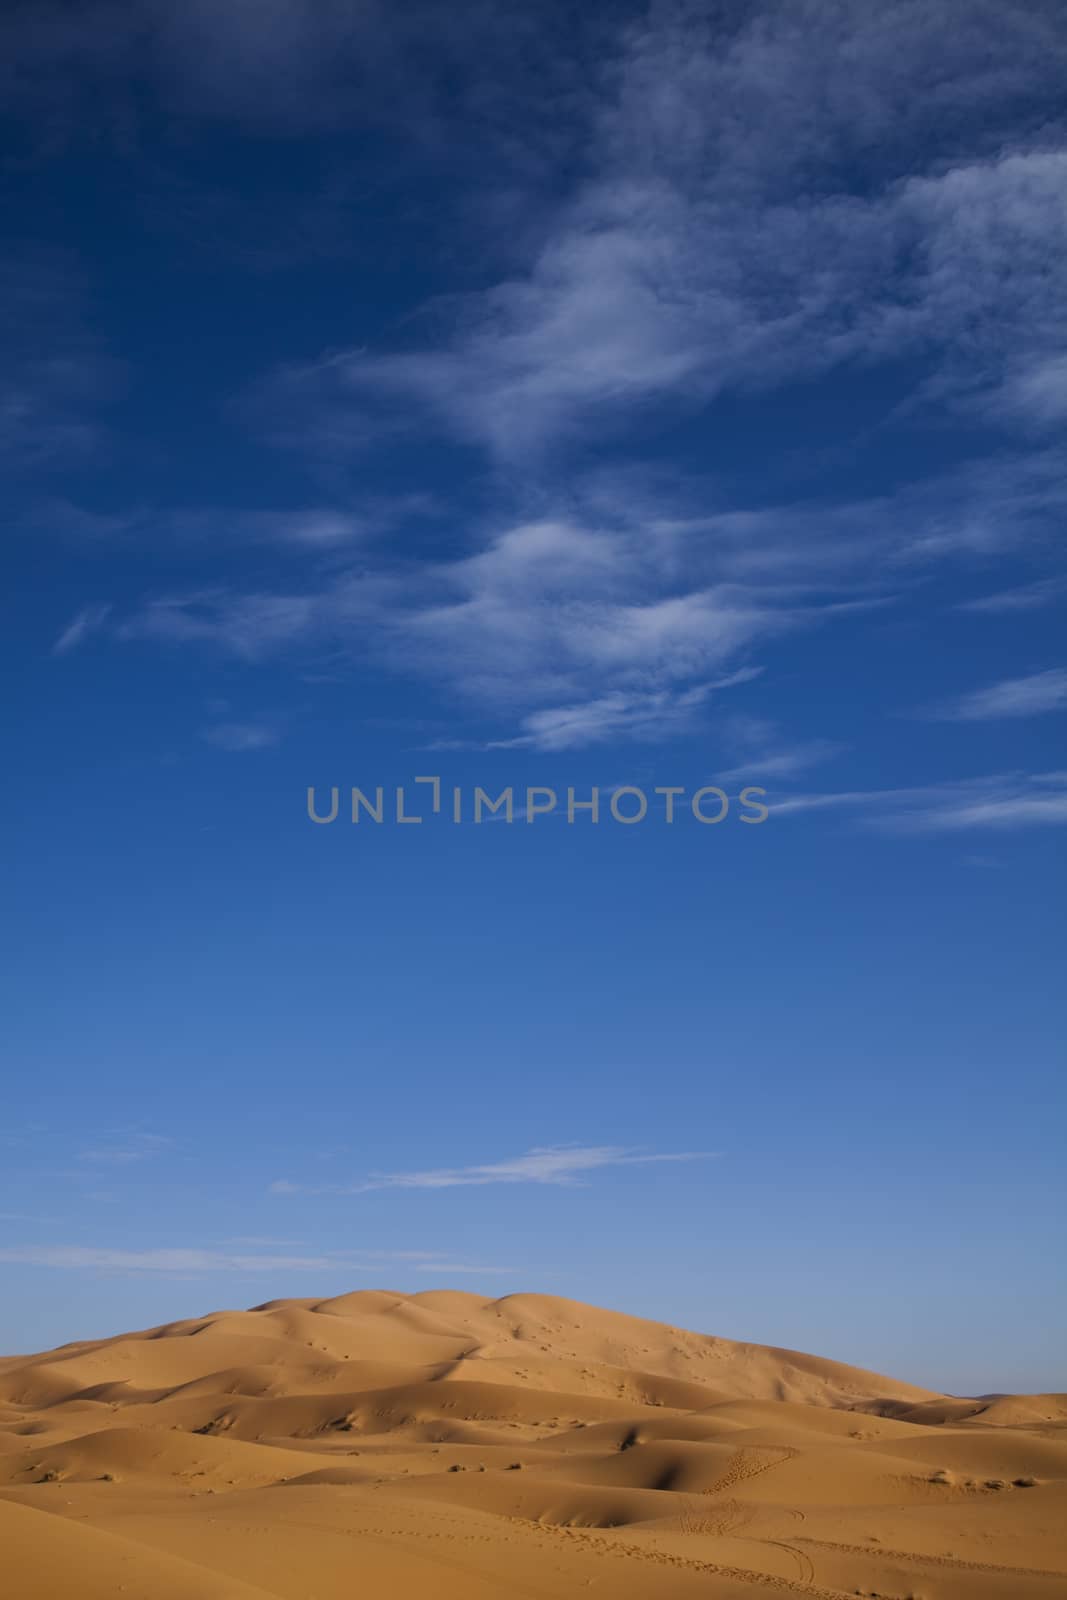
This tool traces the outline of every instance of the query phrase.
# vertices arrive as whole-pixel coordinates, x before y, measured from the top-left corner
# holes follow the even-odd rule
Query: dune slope
[[[28,1600],[55,1596],[328,1600],[387,1590],[396,1600],[575,1595],[595,1586],[619,1598],[879,1595],[896,1600],[1053,1600],[1067,1589],[1067,1396],[952,1398],[796,1351],[731,1342],[546,1296],[363,1291],[327,1300],[273,1301],[249,1311],[222,1311],[136,1333],[0,1361],[0,1587]]]

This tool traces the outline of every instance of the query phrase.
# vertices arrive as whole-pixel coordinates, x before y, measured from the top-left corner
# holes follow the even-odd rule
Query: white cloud
[[[1038,358],[1013,375],[1006,383],[1002,399],[1005,408],[1038,425],[1056,426],[1067,422],[1067,354],[1058,354],[1045,359]]]
[[[606,470],[576,487],[568,515],[492,525],[451,558],[404,563],[383,547],[355,568],[330,562],[301,581],[255,590],[216,588],[149,599],[127,615],[104,620],[115,638],[220,650],[253,663],[288,653],[362,661],[432,682],[464,706],[510,719],[511,727],[467,743],[559,750],[607,740],[665,738],[699,726],[714,692],[742,685],[756,674],[753,652],[781,638],[898,601],[928,565],[961,556],[988,555],[1024,543],[1036,517],[1050,515],[1065,494],[1048,451],[1023,460],[998,458],[882,499],[825,506],[793,504],[759,506],[742,512],[717,508],[715,487],[682,483],[668,490],[629,471],[616,478]]]
[[[107,537],[111,543],[145,544],[182,551],[206,545],[226,549],[261,546],[305,558],[349,551],[394,527],[400,521],[429,516],[435,511],[431,498],[423,494],[405,493],[391,497],[360,496],[355,503],[306,505],[283,510],[248,507],[197,506],[178,509],[137,509],[103,515],[89,512],[59,500],[38,511],[34,524],[83,543]]]
[[[1067,163],[1055,122],[1036,113],[1043,99],[1053,111],[1057,70],[1067,70],[1063,33],[1021,4],[935,17],[911,2],[874,12],[859,6],[763,7],[736,30],[684,7],[667,7],[625,33],[586,111],[592,129],[581,178],[536,233],[539,243],[525,270],[437,308],[435,325],[452,318],[445,338],[401,351],[337,350],[287,377],[302,409],[317,409],[329,444],[411,424],[412,400],[444,430],[480,444],[508,464],[536,464],[547,447],[629,419],[643,424],[650,401],[699,403],[726,389],[759,387],[855,361],[933,355],[939,370],[928,392],[981,404],[1006,421],[1050,422],[1063,405],[1067,323],[1055,266],[1067,253],[1067,219],[1062,202]]]
[[[393,659],[403,669],[438,674],[445,669],[463,696],[490,705],[550,704],[558,715],[616,692],[637,706],[641,698],[682,687],[698,692],[700,682],[758,642],[802,625],[819,604],[816,596],[783,598],[752,585],[702,582],[700,573],[692,570],[679,580],[670,553],[658,548],[642,528],[593,526],[573,519],[566,523],[521,525],[493,536],[479,552],[423,573],[424,592],[392,615]]]
[[[1067,578],[1054,575],[959,603],[956,609],[967,612],[987,614],[1008,614],[1040,608],[1054,603],[1067,589]]]
[[[976,721],[1033,716],[1067,708],[1067,669],[1057,668],[1019,678],[1009,679],[946,702],[929,714],[947,720]]]
[[[745,668],[716,681],[684,690],[643,693],[611,692],[595,700],[533,712],[521,718],[521,733],[509,739],[490,741],[488,748],[532,748],[549,753],[622,739],[655,740],[670,738],[690,729],[698,713],[717,691],[746,683],[760,675],[760,668]]]
[[[468,704],[520,716],[518,734],[492,742],[558,750],[613,737],[661,737],[691,726],[711,694],[747,683],[759,672],[744,657],[761,643],[881,601],[867,595],[848,600],[811,582],[783,584],[776,570],[773,581],[716,580],[714,567],[732,562],[728,541],[705,541],[689,529],[689,549],[679,557],[679,532],[635,523],[609,526],[575,519],[504,526],[471,554],[410,568],[329,572],[305,590],[241,593],[220,589],[150,600],[113,627],[118,638],[215,647],[251,662],[291,650],[339,649],[443,685]]]
[[[967,406],[1010,423],[1049,412],[1067,327],[1055,266],[1067,256],[1067,158],[1054,123],[1027,118],[1053,89],[1065,48],[1046,19],[1019,5],[946,16],[898,2],[876,17],[861,7],[806,5],[794,16],[767,7],[736,28],[672,6],[625,30],[585,109],[592,132],[580,179],[527,236],[538,241],[521,271],[434,309],[435,339],[400,350],[337,350],[279,378],[274,400],[290,390],[305,442],[320,429],[331,453],[386,430],[435,425],[490,452],[549,514],[496,527],[469,553],[419,569],[335,577],[319,588],[156,604],[128,623],[126,632],[216,641],[247,658],[308,640],[351,643],[401,670],[441,681],[467,701],[518,715],[517,733],[490,742],[545,749],[678,732],[694,721],[705,682],[780,634],[832,616],[843,607],[886,600],[863,583],[959,553],[994,553],[1020,543],[1064,504],[1062,477],[1049,449],[989,458],[875,501],[731,508],[714,482],[699,487],[699,507],[651,490],[634,505],[632,467],[603,468],[599,483],[546,495],[545,453],[593,429],[648,420],[650,404],[697,405],[726,390],[762,388],[843,365],[913,357],[932,370],[913,403]],[[770,773],[800,770],[798,751],[781,753]],[[709,423],[706,456],[714,467],[716,439]]]
[[[1037,150],[907,179],[864,198],[835,195],[741,205],[731,198],[684,193],[663,176],[602,178],[571,203],[526,278],[498,284],[468,301],[449,345],[396,354],[336,353],[290,378],[301,406],[321,407],[324,417],[350,412],[352,433],[370,430],[370,396],[393,430],[414,399],[446,430],[482,445],[508,463],[534,463],[546,447],[594,428],[623,423],[653,399],[702,402],[723,390],[766,386],[856,360],[894,359],[939,347],[944,365],[934,392],[998,398],[1004,420],[1033,416],[1044,422],[1060,400],[1061,369],[1046,351],[1067,336],[1053,265],[1067,250],[1067,225],[1060,202],[1067,175],[1067,153]]]
[[[331,350],[267,383],[273,422],[332,457],[430,423],[503,463],[512,512],[474,530],[460,554],[405,563],[370,539],[428,508],[410,493],[349,505],[135,516],[129,525],[165,540],[217,537],[269,546],[290,564],[280,580],[153,597],[113,625],[119,638],[218,647],[248,662],[299,649],[341,650],[442,685],[456,698],[510,720],[491,743],[545,750],[679,733],[699,723],[711,679],[745,673],[756,650],[788,633],[888,599],[886,582],[947,556],[1011,550],[1063,508],[1065,490],[1053,449],[1027,433],[1060,415],[1067,333],[1058,266],[1067,256],[1066,163],[1057,97],[1067,61],[1067,42],[1045,4],[858,5],[802,0],[795,7],[758,6],[731,19],[670,3],[618,25],[588,78],[576,71],[558,110],[580,152],[565,180],[539,186],[528,224],[478,290],[436,303],[395,342]],[[704,426],[708,481],[669,493],[650,481],[636,497],[633,466],[604,467],[596,481],[545,475],[547,455],[604,429],[636,427],[644,440],[653,406],[678,414],[716,397],[882,360],[919,365],[928,375],[912,400],[1023,427],[1011,455],[996,455],[879,500],[732,506],[719,482],[714,412]],[[353,66],[355,40],[374,36],[370,10],[278,0],[266,9],[193,6],[167,16],[153,3],[144,41],[121,31],[123,63],[146,48],[170,95],[204,115],[272,116],[339,115],[335,71]],[[762,751],[763,772],[782,776],[817,758],[817,745]],[[232,724],[205,735],[236,748],[262,747],[266,735]],[[537,51],[574,62],[551,28],[534,30]]]
[[[189,543],[206,540],[220,540],[227,544],[264,544],[323,552],[353,544],[377,529],[380,521],[369,512],[353,512],[331,506],[310,506],[287,511],[206,508],[144,516],[137,519],[142,530],[181,543]]]
[[[902,833],[949,833],[976,830],[1012,831],[1026,828],[1067,825],[1067,771],[1041,774],[1008,774],[898,789],[840,791],[796,795],[771,805],[772,816],[839,810],[858,813],[864,825]]]
[[[415,1271],[490,1273],[505,1272],[510,1269],[457,1264],[444,1257],[421,1252],[331,1252],[318,1255],[300,1254],[249,1254],[202,1248],[156,1248],[140,1250],[63,1245],[57,1246],[34,1245],[0,1248],[0,1263],[74,1270],[138,1274],[142,1273],[186,1276],[217,1273],[268,1274],[293,1271],[335,1274],[339,1272],[376,1272],[384,1262],[413,1263]]]
[[[816,739],[792,746],[763,749],[719,775],[719,782],[731,783],[754,777],[788,777],[829,760],[841,752],[844,747],[840,744],[826,739]]]
[[[135,1250],[73,1246],[26,1246],[0,1249],[0,1262],[71,1269],[94,1269],[103,1271],[193,1274],[221,1271],[236,1272],[270,1272],[290,1270],[326,1271],[354,1265],[330,1256],[248,1255],[192,1248]]]
[[[511,1184],[572,1185],[586,1174],[607,1168],[663,1163],[681,1163],[714,1158],[715,1152],[648,1153],[617,1146],[553,1146],[536,1148],[521,1156],[498,1162],[457,1168],[438,1168],[374,1175],[353,1185],[309,1187],[281,1179],[271,1185],[271,1191],[279,1194],[310,1193],[356,1194],[392,1188],[433,1189]]]
[[[85,606],[78,612],[61,632],[53,644],[52,653],[56,655],[64,655],[77,648],[91,635],[102,627],[111,610],[109,604]]]
[[[430,1263],[422,1263],[414,1269],[419,1272],[432,1274],[440,1278],[449,1278],[459,1275],[491,1276],[512,1275],[516,1269],[504,1267],[486,1267],[448,1261]]]
[[[233,654],[253,660],[307,637],[315,623],[320,603],[315,595],[275,593],[233,594],[219,589],[195,594],[151,600],[117,628],[119,638],[144,638],[174,644],[198,643],[221,644]]]
[[[226,722],[213,725],[204,730],[203,736],[206,741],[226,751],[241,753],[269,748],[277,744],[282,736],[277,725],[262,722]]]

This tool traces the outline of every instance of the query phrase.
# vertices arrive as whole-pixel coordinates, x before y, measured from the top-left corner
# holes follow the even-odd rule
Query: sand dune
[[[546,1296],[364,1291],[327,1300],[273,1301],[248,1311],[222,1311],[133,1334],[0,1361],[0,1588],[23,1600],[122,1595],[134,1600],[347,1600],[354,1592],[450,1600],[578,1595],[592,1586],[614,1598],[880,1595],[893,1600],[1052,1600],[1067,1590],[1067,1396],[947,1397],[815,1356],[711,1337]]]

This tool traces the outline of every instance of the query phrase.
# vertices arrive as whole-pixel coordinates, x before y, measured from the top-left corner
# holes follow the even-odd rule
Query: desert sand
[[[359,1594],[401,1600],[534,1600],[596,1592],[615,1600],[860,1595],[929,1600],[1053,1600],[1067,1592],[1067,1396],[1034,1395],[962,1401],[799,1352],[719,1339],[547,1296],[363,1291],[328,1300],[284,1300],[0,1362],[0,1590],[12,1600],[104,1600],[343,1600]]]

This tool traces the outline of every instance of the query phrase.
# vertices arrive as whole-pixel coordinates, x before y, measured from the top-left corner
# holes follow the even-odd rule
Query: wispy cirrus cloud
[[[1044,360],[1039,356],[1006,379],[999,401],[1009,415],[1014,412],[1023,421],[1037,427],[1057,428],[1067,421],[1067,353],[1057,353]]]
[[[109,604],[97,604],[84,607],[78,611],[57,637],[52,647],[52,655],[65,655],[76,649],[92,635],[100,630],[108,618],[111,608]]]
[[[841,811],[855,814],[861,825],[902,833],[948,833],[987,830],[1007,832],[1029,828],[1067,825],[1067,771],[1038,774],[1014,773],[902,788],[821,792],[791,796],[770,806],[774,816]]]
[[[642,418],[649,403],[700,404],[724,390],[757,388],[853,362],[936,352],[937,374],[927,393],[991,410],[1005,425],[1044,423],[1061,401],[1066,322],[1053,266],[1067,243],[1061,196],[1067,155],[1059,146],[1056,78],[1067,66],[1064,44],[1045,8],[978,6],[952,19],[901,0],[877,17],[859,6],[759,7],[736,27],[677,5],[621,30],[614,55],[587,97],[588,153],[578,181],[546,220],[526,269],[436,308],[434,341],[396,351],[337,350],[278,379],[328,445],[410,425],[412,401],[443,431],[480,445],[511,465],[535,463],[547,448]],[[963,122],[971,135],[967,154],[944,131]]]
[[[247,660],[259,660],[279,650],[307,641],[315,632],[324,609],[322,595],[313,593],[257,592],[238,593],[222,588],[150,599],[139,610],[116,625],[117,636],[123,639],[141,639],[175,645],[210,645]]]
[[[750,682],[761,669],[747,658],[761,645],[887,602],[863,580],[843,585],[836,570],[784,573],[776,559],[769,574],[733,575],[733,539],[710,527],[651,526],[638,520],[609,526],[571,517],[509,526],[490,534],[474,552],[410,568],[381,566],[326,572],[309,586],[254,592],[220,588],[155,598],[114,622],[113,633],[121,640],[211,648],[253,663],[283,654],[329,650],[444,685],[465,707],[520,719],[516,732],[482,742],[545,749],[573,748],[614,738],[664,737],[694,726],[711,696]],[[776,526],[766,537],[786,541],[786,529]],[[744,560],[752,561],[754,540],[750,528]]]
[[[941,703],[931,708],[927,714],[936,718],[955,721],[980,721],[1034,716],[1067,708],[1067,669],[1055,668],[1022,677],[1009,679]]]
[[[209,1272],[271,1272],[291,1270],[334,1271],[341,1263],[333,1256],[295,1255],[257,1255],[225,1252],[194,1248],[162,1248],[139,1250],[77,1246],[35,1246],[0,1247],[0,1263],[125,1273],[199,1274]],[[347,1258],[342,1265],[353,1267]]]
[[[510,718],[513,731],[475,741],[555,750],[613,739],[659,737],[697,727],[711,694],[749,682],[759,671],[751,656],[758,648],[898,602],[929,563],[992,551],[1023,540],[1036,513],[1057,503],[1051,463],[1038,456],[1024,463],[999,461],[885,498],[833,506],[769,505],[738,512],[698,505],[699,485],[666,490],[628,478],[625,496],[599,475],[569,515],[494,526],[472,538],[473,548],[415,565],[391,560],[386,548],[356,567],[332,565],[271,588],[214,587],[155,597],[101,624],[121,640],[218,651],[251,662],[329,654],[441,684],[463,707]]]
[[[243,722],[220,722],[205,728],[202,736],[208,742],[223,750],[234,753],[242,753],[267,749],[277,745],[281,738],[281,729],[276,723],[260,720]]]
[[[358,1194],[387,1189],[434,1189],[487,1186],[500,1184],[575,1185],[590,1173],[613,1168],[712,1160],[717,1152],[703,1151],[652,1153],[620,1146],[573,1146],[537,1147],[520,1156],[492,1163],[454,1168],[433,1168],[373,1175],[349,1185],[308,1186],[281,1179],[269,1186],[275,1194],[321,1193]]]
[[[1052,575],[1026,584],[1014,586],[961,602],[957,605],[956,610],[981,614],[1012,614],[1038,609],[1053,604],[1067,592],[1067,578],[1059,575]]]
[[[393,495],[351,495],[341,503],[307,503],[285,509],[244,506],[139,507],[105,512],[87,510],[64,499],[46,500],[26,517],[27,531],[37,536],[46,534],[83,549],[106,545],[113,548],[148,546],[188,556],[213,548],[227,551],[265,549],[298,561],[349,553],[402,523],[411,524],[435,514],[434,500],[424,493],[406,492]]]
[[[345,645],[403,672],[446,674],[456,694],[481,705],[518,706],[565,700],[567,707],[590,703],[592,685],[627,695],[615,710],[618,721],[642,721],[641,697],[663,693],[663,710],[692,708],[705,692],[692,681],[762,640],[816,622],[821,608],[833,615],[833,600],[821,605],[818,596],[778,595],[751,586],[718,584],[673,596],[653,560],[641,556],[634,537],[537,524],[508,530],[476,555],[423,568],[417,573],[329,574],[320,586],[299,592],[245,593],[217,590],[157,599],[116,623],[119,638],[212,647],[252,661],[286,650]],[[666,690],[694,691],[689,701],[673,702]],[[533,742],[539,727],[525,729]],[[745,681],[739,670],[729,681]]]
[[[722,679],[682,690],[641,693],[612,692],[594,700],[532,712],[521,718],[521,732],[510,739],[487,741],[487,749],[529,748],[552,753],[622,739],[657,741],[674,737],[691,729],[699,713],[717,692],[749,682],[761,675],[761,667],[742,668]]]
[[[777,384],[795,374],[816,374],[847,360],[885,360],[940,339],[949,351],[944,381],[962,400],[979,395],[987,411],[997,390],[1003,420],[1043,415],[1048,406],[1023,362],[1040,360],[1041,339],[1062,338],[1056,298],[1034,304],[1051,263],[1067,244],[1067,225],[1053,219],[1067,171],[1067,155],[1043,152],[1011,156],[934,177],[908,179],[885,195],[862,202],[834,197],[746,213],[712,201],[709,217],[699,200],[674,193],[660,178],[611,180],[582,197],[527,279],[498,285],[475,303],[451,348],[370,358],[361,352],[301,374],[305,402],[328,372],[333,406],[347,393],[354,413],[362,396],[402,408],[418,400],[444,429],[482,444],[507,462],[523,462],[564,437],[626,422],[642,401],[668,397],[697,406],[725,389]],[[981,348],[963,351],[964,335],[973,322],[983,323]],[[976,289],[967,253],[978,239],[984,251]],[[985,227],[973,225],[972,212],[986,215]],[[993,335],[999,311],[1003,335]]]
[[[132,526],[161,541],[262,545],[282,569],[242,582],[152,595],[110,623],[119,638],[221,650],[248,662],[293,652],[337,652],[442,686],[454,701],[507,723],[475,742],[550,751],[676,734],[700,727],[711,679],[740,681],[761,648],[848,614],[848,606],[884,604],[934,562],[1024,546],[1062,514],[1066,490],[1046,429],[1059,404],[1067,330],[1057,265],[1067,254],[1067,220],[1060,202],[1067,171],[1059,96],[1067,48],[1050,6],[977,2],[964,17],[897,0],[881,11],[811,2],[795,10],[765,4],[733,19],[672,3],[604,25],[591,72],[569,70],[560,147],[582,151],[537,192],[531,218],[475,289],[438,299],[356,349],[342,344],[274,371],[248,402],[260,428],[300,442],[302,460],[328,458],[335,483],[361,449],[429,427],[496,467],[497,511],[470,517],[460,537],[413,561],[401,545],[426,496],[404,493],[292,509],[136,514]],[[894,415],[934,408],[996,425],[1010,445],[873,498],[734,502],[724,485],[737,439],[709,402],[882,362],[922,372]],[[315,18],[287,4],[247,37],[247,20],[196,10],[195,36],[214,40],[212,62],[231,59],[238,39],[249,80],[265,82],[293,57],[272,116],[300,83],[326,91],[362,29],[341,30],[335,6]],[[662,478],[635,499],[631,431],[700,410],[707,480],[665,493]],[[596,472],[558,473],[560,459],[592,438],[627,441],[626,459],[606,457]],[[193,83],[178,69],[167,90],[182,89],[201,116],[235,114],[210,75]],[[188,68],[188,26],[152,9],[153,27],[124,50],[167,41]],[[815,750],[765,751],[766,775],[797,773]],[[558,64],[559,38],[532,27],[526,41]],[[388,526],[397,547],[372,538]]]
[[[307,506],[285,511],[266,510],[199,508],[178,513],[144,514],[135,519],[131,531],[150,532],[156,539],[162,537],[180,545],[220,539],[230,545],[270,545],[308,551],[328,551],[356,543],[389,521],[385,513],[355,512],[336,506]],[[394,515],[403,514],[398,507]]]
[[[734,714],[724,720],[722,730],[727,744],[741,753],[734,764],[719,774],[717,781],[733,783],[752,778],[776,778],[789,777],[830,760],[845,748],[840,743],[823,738],[792,741],[784,737],[775,723],[765,718]]]
[[[751,778],[775,778],[790,777],[829,760],[840,753],[844,747],[839,743],[824,739],[815,739],[794,745],[763,751],[719,774],[719,780],[724,783],[732,783]]]
[[[78,1153],[78,1160],[90,1163],[110,1165],[124,1165],[142,1162],[154,1157],[174,1143],[169,1137],[145,1132],[119,1133],[108,1142],[85,1149]]]
[[[202,1248],[168,1248],[134,1249],[72,1245],[30,1245],[0,1248],[0,1264],[29,1266],[103,1273],[197,1276],[204,1274],[272,1274],[292,1271],[336,1274],[340,1272],[374,1273],[391,1262],[418,1272],[435,1273],[465,1273],[493,1275],[510,1272],[509,1268],[454,1262],[441,1252],[329,1252],[321,1254],[254,1254]]]
[[[474,553],[425,572],[425,590],[408,609],[402,603],[390,619],[398,655],[410,670],[440,671],[442,661],[454,661],[453,682],[464,698],[486,705],[550,705],[559,717],[614,692],[628,698],[615,704],[619,719],[640,720],[640,696],[691,689],[699,696],[701,680],[762,641],[804,626],[833,605],[815,592],[779,594],[770,587],[722,580],[696,563],[680,583],[672,553],[640,526],[602,526],[574,518],[544,520],[505,528]],[[523,730],[536,738],[537,725]]]

